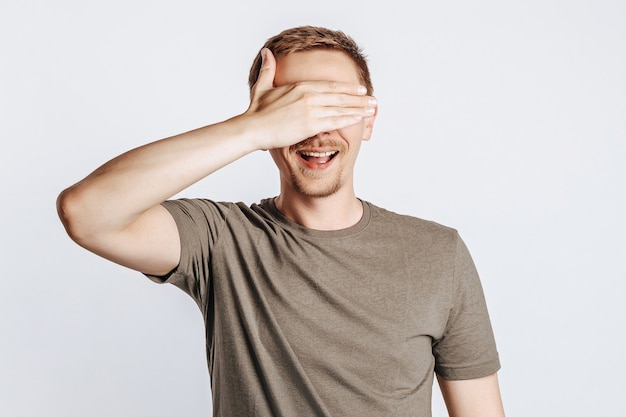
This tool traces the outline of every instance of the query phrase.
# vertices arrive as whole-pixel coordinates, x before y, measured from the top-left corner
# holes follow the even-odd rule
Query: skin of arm
[[[450,417],[505,417],[497,375],[495,373],[489,376],[481,378],[466,380],[453,381],[437,376],[440,388]]]
[[[104,164],[84,179],[61,192],[57,200],[57,209],[61,220],[71,238],[85,248],[111,261],[148,274],[165,275],[179,263],[180,247],[178,232],[173,219],[160,203],[221,168],[253,151],[289,146],[320,132],[338,129],[357,123],[369,114],[367,110],[371,105],[364,87],[358,85],[326,81],[312,81],[274,87],[273,82],[277,63],[269,49],[263,49],[263,63],[257,83],[252,89],[250,106],[244,113],[225,121],[151,143],[129,151]]]

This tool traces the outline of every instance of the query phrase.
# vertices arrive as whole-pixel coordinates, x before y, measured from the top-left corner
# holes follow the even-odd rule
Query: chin
[[[330,182],[326,181],[322,184],[317,181],[309,181],[298,178],[293,178],[292,184],[294,189],[300,194],[307,197],[316,198],[323,198],[331,196],[337,193],[341,188],[341,180],[336,179]]]

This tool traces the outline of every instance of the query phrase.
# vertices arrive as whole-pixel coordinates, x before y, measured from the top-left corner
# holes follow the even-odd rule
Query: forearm
[[[97,169],[83,180],[62,192],[58,201],[59,212],[62,220],[71,236],[77,240],[83,239],[94,234],[121,231],[127,228],[144,212],[226,165],[255,150],[253,133],[242,120],[238,117],[224,122],[202,128],[145,145],[120,155]]]

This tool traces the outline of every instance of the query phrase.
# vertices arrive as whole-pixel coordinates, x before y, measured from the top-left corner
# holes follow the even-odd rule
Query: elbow
[[[58,215],[67,233],[72,240],[82,246],[88,233],[86,225],[89,223],[85,218],[86,210],[81,202],[81,196],[75,185],[62,191],[57,198],[56,205]]]

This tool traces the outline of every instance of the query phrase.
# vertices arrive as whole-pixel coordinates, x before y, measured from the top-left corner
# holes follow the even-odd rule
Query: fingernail
[[[359,86],[358,90],[359,94],[366,94],[367,92],[367,88],[364,86]]]
[[[368,102],[370,105],[375,106],[377,105],[377,101],[374,97],[370,97],[368,101]]]
[[[261,51],[261,60],[262,65],[264,64],[266,56],[266,52],[267,53],[265,48],[264,47]]]

